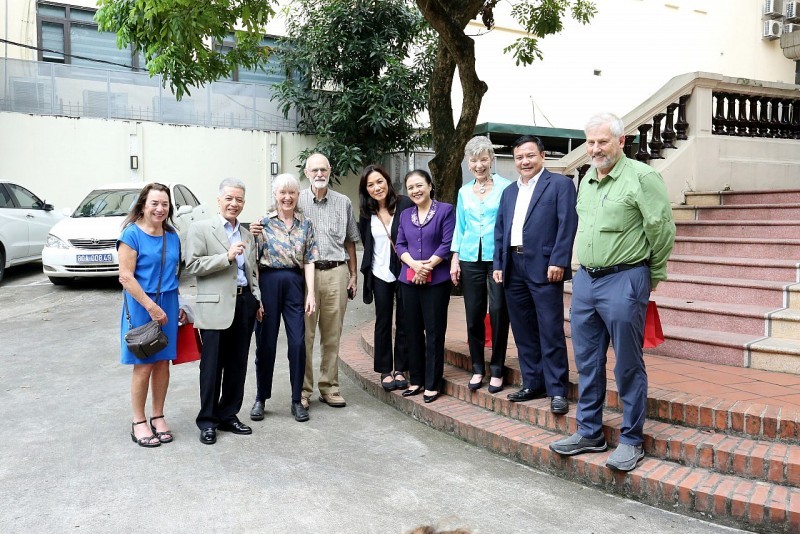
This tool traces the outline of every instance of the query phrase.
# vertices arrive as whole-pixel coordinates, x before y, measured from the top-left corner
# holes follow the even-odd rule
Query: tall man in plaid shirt
[[[318,325],[320,334],[320,362],[318,384],[321,401],[333,407],[344,407],[346,403],[339,390],[338,371],[339,345],[348,298],[354,298],[357,290],[357,262],[355,245],[360,239],[350,199],[344,195],[329,189],[331,166],[326,156],[316,153],[308,157],[305,167],[305,174],[311,183],[311,187],[300,192],[298,206],[313,223],[320,257],[315,263],[315,281],[316,311],[306,318],[306,346],[307,358],[301,403],[308,408],[314,385],[313,349]]]

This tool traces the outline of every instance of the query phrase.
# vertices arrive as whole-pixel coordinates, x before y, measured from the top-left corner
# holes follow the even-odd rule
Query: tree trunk
[[[488,88],[486,84],[478,78],[475,68],[474,40],[464,34],[464,29],[469,21],[477,15],[483,5],[483,0],[465,0],[454,2],[443,0],[417,0],[418,8],[439,35],[439,47],[432,75],[428,109],[430,117],[432,142],[435,155],[429,164],[437,187],[437,199],[455,204],[458,190],[462,183],[461,165],[465,145],[473,135],[482,99]],[[456,125],[453,120],[452,87],[457,67],[463,92],[462,112]]]

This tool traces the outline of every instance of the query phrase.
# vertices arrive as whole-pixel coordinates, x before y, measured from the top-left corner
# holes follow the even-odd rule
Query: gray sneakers
[[[616,449],[609,457],[605,465],[612,469],[625,472],[633,470],[636,466],[638,462],[644,458],[644,453],[642,445],[631,445],[620,443]]]
[[[595,439],[586,438],[577,432],[569,437],[550,443],[549,448],[554,452],[560,455],[569,456],[587,452],[601,452],[607,450],[607,444],[603,435]]]

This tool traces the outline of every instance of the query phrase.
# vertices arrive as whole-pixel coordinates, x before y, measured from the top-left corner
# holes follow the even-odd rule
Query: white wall
[[[466,30],[475,36],[478,74],[490,87],[484,98],[478,122],[500,122],[581,129],[588,117],[599,111],[611,111],[621,116],[631,110],[675,75],[695,71],[715,72],[728,76],[779,82],[794,83],[794,62],[785,58],[777,41],[762,41],[761,36],[761,0],[594,0],[599,11],[589,25],[583,26],[569,19],[563,32],[539,41],[545,59],[529,67],[516,67],[513,58],[501,50],[521,35],[508,14],[508,3],[500,2],[496,10],[497,27],[489,33],[479,22],[472,22]],[[460,86],[454,92],[454,103],[460,112]],[[599,76],[593,75],[596,68],[603,73]]]
[[[247,222],[264,213],[271,203],[270,144],[277,140],[279,171],[297,174],[298,153],[312,144],[308,137],[290,133],[276,134],[272,132],[170,125],[146,122],[112,121],[99,119],[40,116],[15,113],[0,113],[0,178],[20,183],[59,207],[74,207],[93,188],[105,183],[121,181],[171,181],[184,183],[205,203],[216,204],[218,183],[225,177],[241,178],[248,185],[247,204],[242,217]],[[130,154],[138,155],[139,169],[134,171],[130,169]]]

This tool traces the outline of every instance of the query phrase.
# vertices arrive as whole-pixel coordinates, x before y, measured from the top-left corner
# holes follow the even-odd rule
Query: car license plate
[[[112,254],[82,254],[76,256],[77,263],[113,263],[113,258]]]

